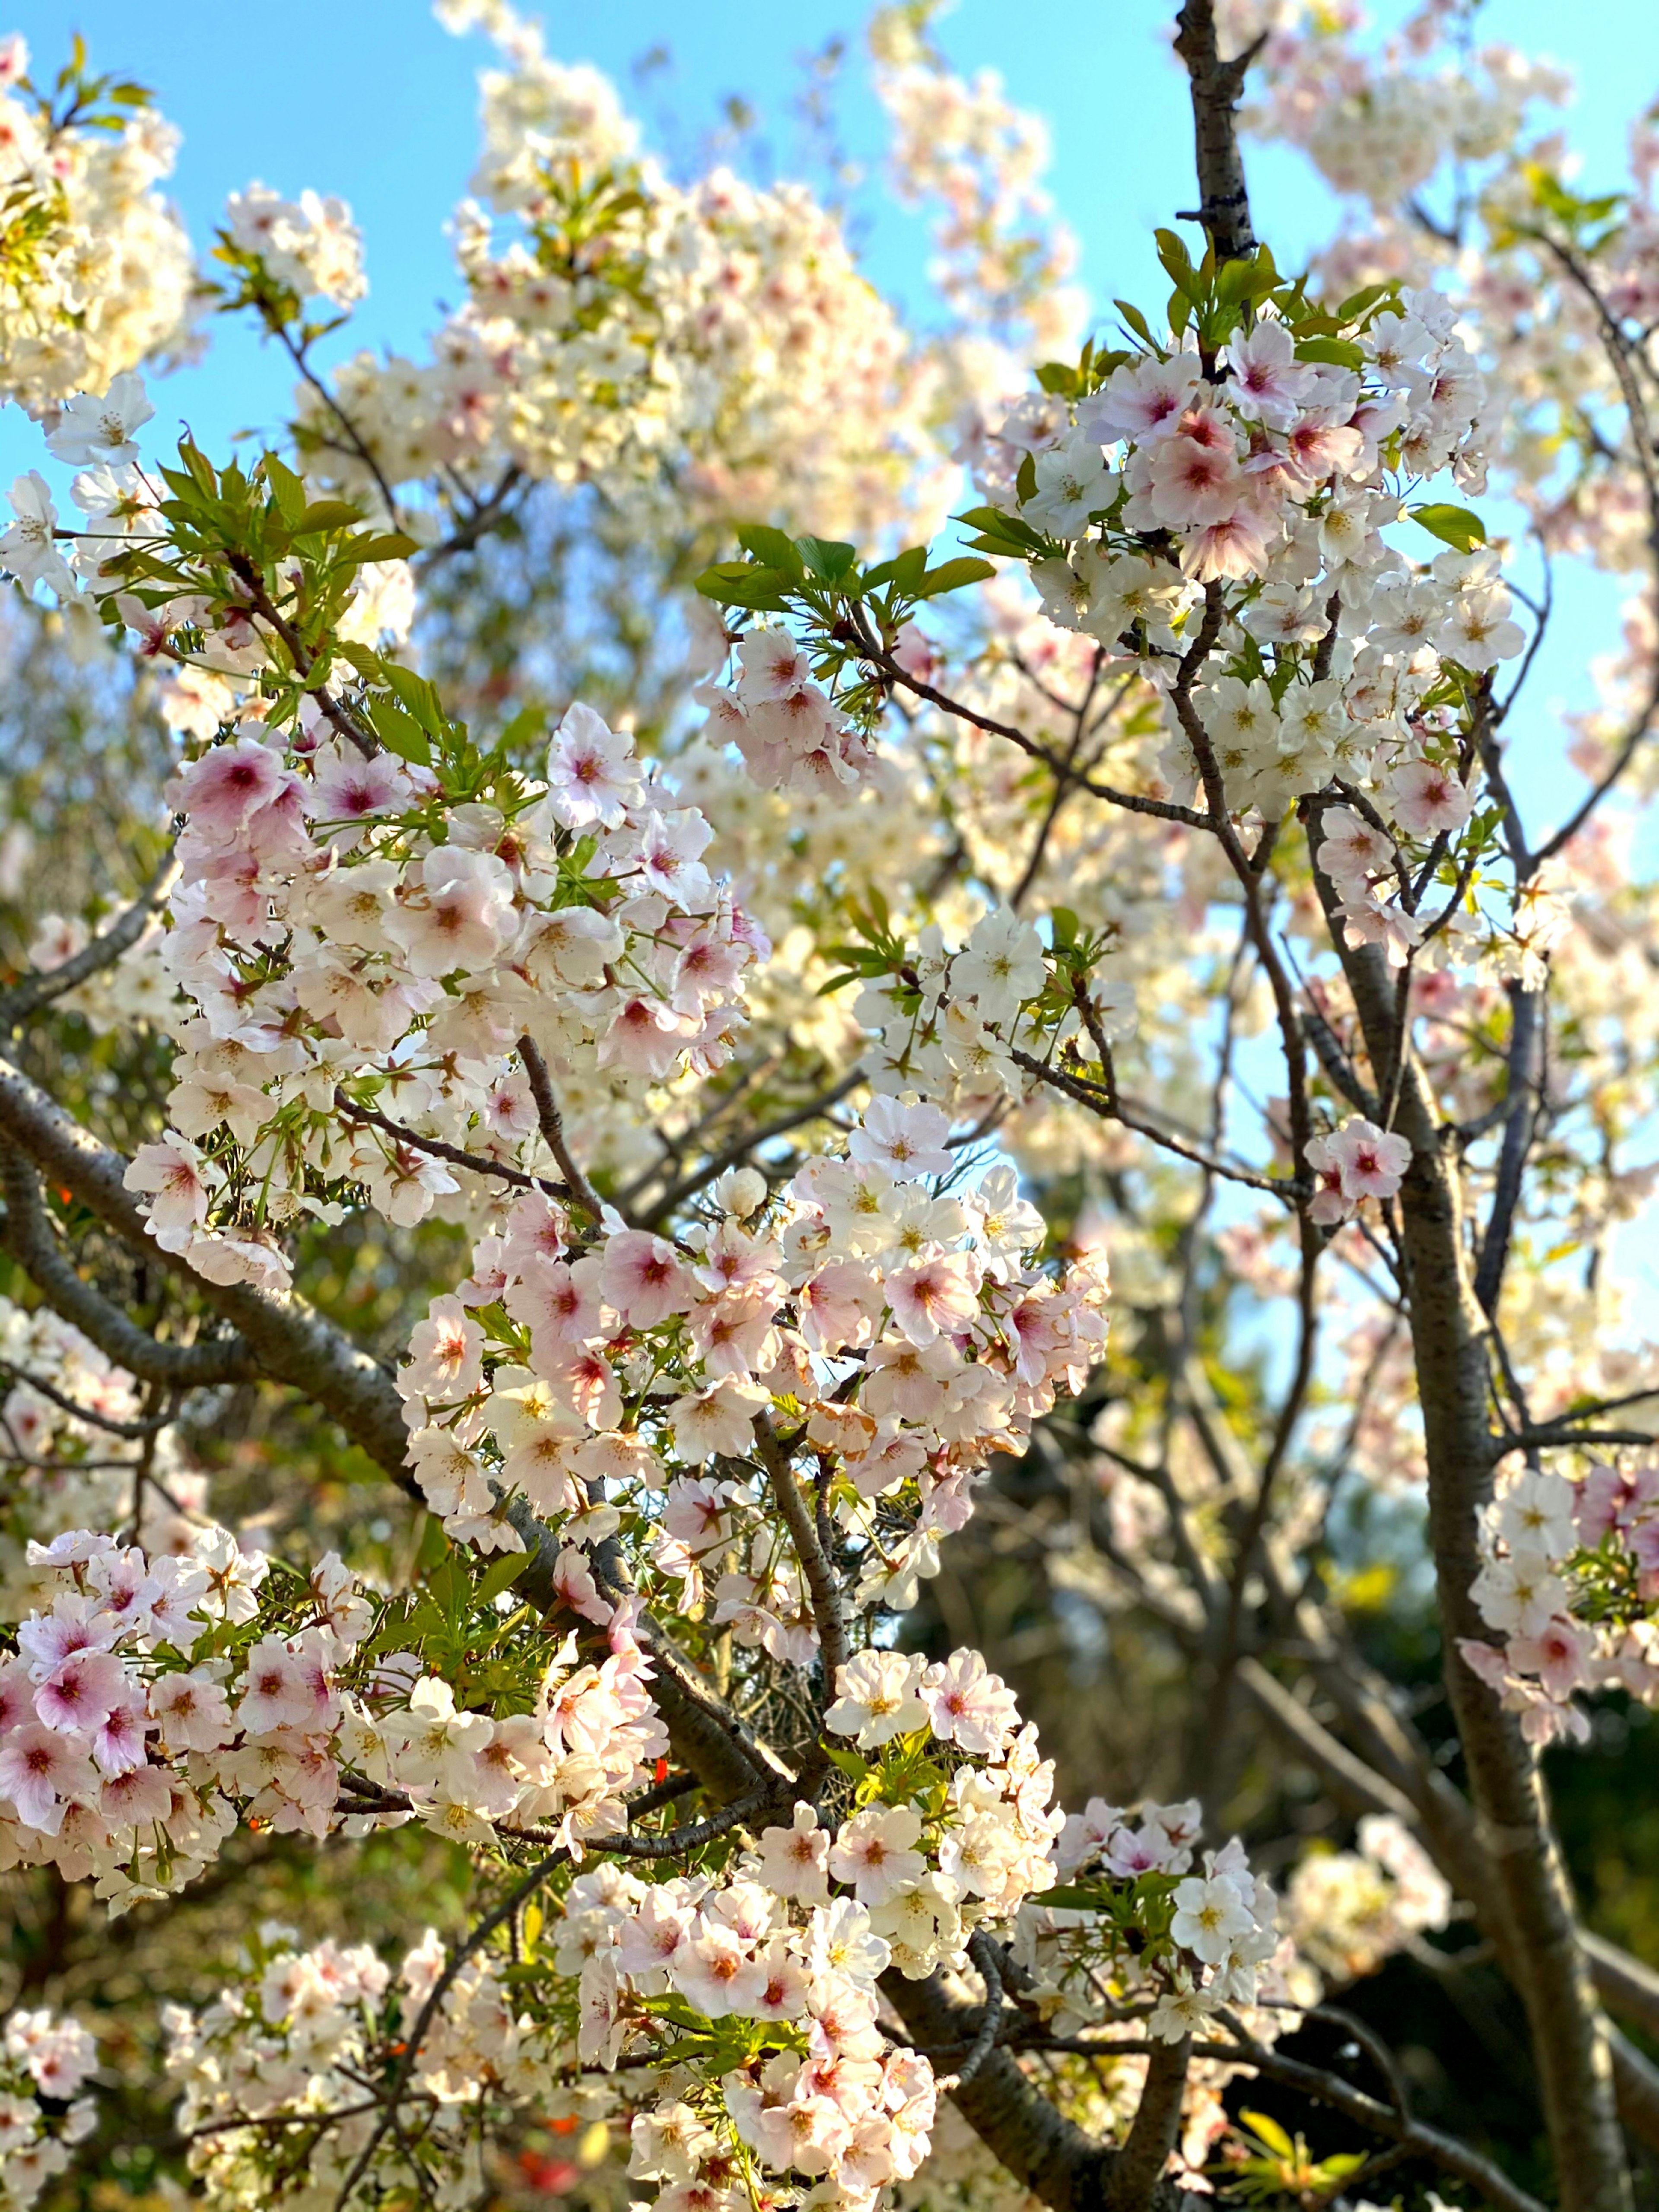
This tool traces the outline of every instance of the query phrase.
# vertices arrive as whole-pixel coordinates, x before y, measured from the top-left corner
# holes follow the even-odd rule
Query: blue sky
[[[476,69],[493,53],[486,40],[445,34],[421,0],[287,0],[247,36],[222,0],[168,0],[161,10],[134,12],[128,0],[0,0],[0,27],[23,30],[46,76],[79,27],[97,65],[131,73],[149,85],[185,136],[173,189],[198,244],[207,244],[227,191],[256,177],[288,193],[308,185],[348,199],[365,234],[371,289],[342,344],[417,348],[454,288],[444,223],[465,187],[476,150]],[[960,69],[998,68],[1015,100],[1046,116],[1054,140],[1053,194],[1082,242],[1081,278],[1097,305],[1120,295],[1163,297],[1149,235],[1194,196],[1185,84],[1166,53],[1174,0],[1044,0],[1037,9],[1003,0],[963,0],[941,24],[942,41]],[[550,51],[606,70],[677,167],[699,156],[733,94],[756,108],[778,171],[789,173],[800,144],[791,112],[806,58],[840,36],[850,49],[841,107],[848,151],[875,175],[882,124],[863,82],[860,1],[610,0],[603,9],[554,4],[543,10]],[[1653,0],[1596,0],[1573,11],[1544,0],[1486,0],[1480,35],[1550,54],[1573,70],[1580,89],[1567,125],[1589,185],[1618,182],[1629,115],[1659,90],[1659,8]],[[236,431],[277,422],[290,385],[285,365],[245,328],[222,322],[207,361],[157,386],[158,435],[185,422],[213,450]],[[1540,660],[1521,744],[1534,760],[1559,760],[1558,705],[1583,702],[1585,659],[1616,642],[1617,593],[1599,578],[1559,575],[1558,633]],[[1255,148],[1249,155],[1257,226],[1286,268],[1330,232],[1338,210],[1304,161],[1283,148]],[[872,277],[902,299],[920,297],[927,247],[921,224],[870,190],[860,234]],[[0,410],[0,483],[40,459],[39,433],[13,409]],[[1383,20],[1399,20],[1403,0],[1379,0]],[[654,49],[659,63],[638,82],[635,66]]]
[[[371,290],[342,344],[416,348],[454,288],[444,227],[475,160],[476,69],[492,56],[487,40],[447,36],[421,0],[287,0],[247,36],[222,0],[168,0],[161,10],[134,12],[128,0],[0,0],[0,27],[23,30],[44,75],[79,27],[95,64],[137,74],[185,133],[173,190],[197,241],[208,242],[227,191],[256,177],[288,193],[308,185],[347,198],[365,233]],[[963,0],[941,24],[942,41],[960,69],[998,68],[1015,99],[1047,117],[1054,140],[1053,194],[1082,241],[1082,278],[1098,305],[1116,295],[1164,296],[1149,236],[1194,194],[1184,82],[1166,52],[1174,0]],[[556,1],[542,10],[552,52],[606,70],[648,124],[666,121],[668,152],[693,158],[733,94],[757,107],[779,169],[787,173],[798,143],[789,109],[803,82],[802,59],[839,35],[850,47],[843,109],[848,151],[875,170],[882,123],[863,83],[860,0],[618,0],[580,9]],[[1618,182],[1629,115],[1659,90],[1659,8],[1655,0],[1596,0],[1571,10],[1546,0],[1486,0],[1480,35],[1552,55],[1575,72],[1580,92],[1568,124],[1589,185]],[[220,324],[209,360],[157,387],[158,435],[185,421],[211,449],[234,432],[279,421],[290,382],[283,363],[244,327]],[[1558,705],[1583,702],[1585,659],[1615,644],[1618,595],[1601,579],[1559,575],[1557,635],[1535,670],[1522,744],[1534,760],[1559,760]],[[1333,228],[1337,207],[1305,162],[1285,149],[1255,148],[1249,156],[1258,228],[1287,268]],[[870,274],[901,298],[919,296],[927,251],[921,226],[871,191],[876,216],[861,231]],[[0,483],[40,459],[39,434],[14,410],[0,410]],[[669,58],[636,87],[633,69],[653,49]],[[1400,20],[1404,0],[1378,0],[1382,20]]]
[[[161,10],[134,12],[128,0],[0,0],[0,27],[25,32],[43,75],[80,28],[97,64],[134,73],[151,86],[185,137],[173,189],[196,239],[207,240],[227,191],[255,177],[288,192],[307,185],[348,198],[366,234],[372,291],[354,324],[355,343],[415,344],[453,286],[443,224],[466,184],[475,148],[475,69],[490,52],[486,40],[447,36],[420,0],[292,0],[252,19],[218,0],[168,0]],[[1015,99],[1046,115],[1054,135],[1054,193],[1083,242],[1083,276],[1097,301],[1152,285],[1151,228],[1191,199],[1190,139],[1182,82],[1164,47],[1174,0],[1046,0],[1036,9],[1003,0],[963,0],[941,28],[958,67],[1000,69]],[[631,66],[654,48],[670,54],[637,98],[645,117],[672,111],[680,148],[692,150],[733,93],[759,109],[782,169],[793,149],[788,105],[801,84],[800,58],[841,35],[851,46],[848,135],[854,155],[875,162],[880,125],[862,86],[859,1],[610,0],[603,9],[556,4],[542,10],[553,52],[599,64],[629,90]],[[1574,12],[1540,0],[1487,0],[1482,34],[1550,52],[1576,70],[1582,90],[1571,125],[1591,179],[1616,177],[1626,120],[1635,101],[1659,92],[1659,11],[1651,0],[1599,0]],[[276,416],[289,380],[257,342],[222,331],[210,361],[158,392],[163,420],[186,416],[204,441]],[[1280,149],[1257,149],[1250,162],[1259,220],[1285,266],[1329,228],[1334,207],[1304,163]],[[885,288],[915,294],[926,253],[917,225],[884,209],[867,237],[870,273]],[[0,466],[7,472],[34,458],[33,436],[9,410],[0,416]]]

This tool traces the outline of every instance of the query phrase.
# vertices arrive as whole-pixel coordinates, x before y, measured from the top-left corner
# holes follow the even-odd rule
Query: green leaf
[[[1178,234],[1166,228],[1158,228],[1154,233],[1159,261],[1178,289],[1194,304],[1198,304],[1205,296],[1185,242]]]
[[[1338,320],[1345,324],[1354,322],[1364,317],[1383,300],[1394,298],[1397,291],[1397,280],[1364,287],[1344,299],[1334,310]]]
[[[863,580],[866,591],[871,592],[890,581],[894,583],[901,593],[914,595],[926,570],[927,555],[927,547],[908,547],[892,559],[866,571]]]
[[[807,535],[796,541],[797,548],[811,572],[826,582],[839,583],[854,566],[857,558],[856,547],[839,541],[826,541]]]
[[[430,738],[441,735],[444,718],[435,687],[427,679],[394,662],[387,661],[383,664],[384,678],[407,712]]]
[[[832,1764],[855,1781],[862,1781],[870,1772],[870,1764],[857,1751],[836,1746],[825,1745],[824,1749]]]
[[[1142,312],[1131,303],[1121,299],[1115,299],[1114,304],[1129,327],[1153,350],[1161,354],[1163,350],[1155,339]]]
[[[714,563],[694,580],[696,591],[721,605],[740,606],[757,611],[784,612],[787,604],[783,587],[794,580],[778,569],[746,562]]]
[[[1297,359],[1305,362],[1334,365],[1361,372],[1365,365],[1365,356],[1361,348],[1354,342],[1333,337],[1313,336],[1297,340],[1296,349]]]
[[[737,532],[738,543],[757,562],[778,569],[798,581],[804,574],[803,558],[795,544],[784,532],[769,526],[751,525],[739,527]]]
[[[1471,511],[1452,504],[1431,503],[1409,507],[1409,515],[1435,538],[1466,554],[1486,543],[1486,526],[1479,516]]]
[[[380,562],[410,557],[420,550],[418,542],[402,532],[390,531],[353,538],[343,550],[357,562]]]
[[[1100,1910],[1101,1900],[1097,1893],[1082,1886],[1074,1884],[1060,1886],[1035,1894],[1030,1901],[1035,1905],[1063,1909]]]
[[[307,501],[303,480],[273,453],[268,453],[263,457],[265,480],[283,520],[293,530],[305,512]]]
[[[428,767],[433,763],[430,742],[420,726],[398,705],[385,697],[370,697],[366,703],[368,716],[377,735],[388,750],[415,764]]]
[[[475,1589],[475,1601],[481,1605],[491,1603],[496,1596],[514,1584],[528,1569],[531,1563],[528,1553],[501,1553],[492,1562]]]
[[[947,593],[994,576],[996,572],[993,563],[986,560],[963,556],[953,558],[927,570],[915,589],[917,599],[929,599]]]
[[[1042,364],[1036,372],[1038,384],[1043,391],[1060,396],[1076,397],[1079,387],[1079,377],[1076,369],[1063,362],[1053,362]]]
[[[292,526],[296,536],[318,533],[353,526],[362,520],[362,511],[349,501],[327,499],[309,503]]]
[[[1282,2157],[1291,2158],[1295,2156],[1295,2148],[1291,2137],[1279,2122],[1267,2115],[1247,2110],[1241,2112],[1240,2118],[1268,2148]]]

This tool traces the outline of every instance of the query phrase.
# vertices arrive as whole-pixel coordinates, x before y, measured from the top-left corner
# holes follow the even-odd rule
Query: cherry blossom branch
[[[837,1695],[836,1675],[852,1655],[841,1589],[793,1466],[766,1412],[757,1413],[752,1425],[761,1460],[767,1472],[801,1568],[819,1641],[823,1680],[819,1702],[820,1717]],[[832,1765],[820,1734],[811,1746],[799,1773],[798,1785],[803,1797],[814,1803]]]
[[[246,555],[232,553],[228,563],[249,597],[249,611],[268,623],[287,647],[296,673],[303,679],[309,678],[316,660],[295,629],[271,600],[257,567]],[[331,726],[365,757],[373,757],[380,751],[380,742],[372,732],[365,730],[325,684],[306,683],[304,686]]]
[[[997,2042],[1004,2013],[1004,1984],[994,1948],[981,1931],[969,1937],[969,1952],[983,1980],[987,1995],[975,2034],[956,2072],[938,2076],[935,2084],[937,2091],[951,2094],[973,2080],[985,2064]]]
[[[497,1929],[509,1922],[570,1855],[568,1848],[560,1848],[538,1861],[514,1888],[477,1923],[466,1940],[454,1948],[446,1966],[429,1992],[407,2036],[393,2077],[384,2094],[382,2116],[349,2170],[336,2199],[335,2212],[345,2212],[356,2187],[392,2125],[397,2110],[414,2069],[418,2053],[441,2005],[463,1969]]]
[[[562,1120],[545,1060],[533,1040],[526,1033],[518,1039],[518,1049],[528,1078],[538,1111],[541,1133],[563,1173],[571,1200],[599,1221],[604,1212],[604,1206],[570,1152],[564,1134]]]
[[[861,1062],[832,1085],[807,1102],[732,1141],[697,1170],[681,1178],[653,1203],[645,1217],[647,1225],[657,1225],[731,1167],[739,1164],[765,1145],[825,1115],[866,1079]]]
[[[1175,50],[1188,70],[1194,117],[1195,161],[1201,202],[1196,216],[1210,235],[1218,264],[1246,258],[1256,251],[1237,124],[1237,109],[1249,67],[1266,42],[1265,32],[1230,62],[1220,60],[1212,0],[1187,0],[1178,14]]]
[[[152,915],[165,902],[179,874],[179,860],[170,853],[157,868],[141,894],[104,930],[77,952],[52,969],[26,971],[0,994],[0,1035],[11,1031],[44,1006],[66,994],[112,964],[137,942]]]
[[[897,661],[869,640],[860,641],[860,658],[879,670],[890,680],[952,716],[988,734],[1003,737],[1050,769],[1056,777],[1125,810],[1197,829],[1212,828],[1213,824],[1191,809],[1115,789],[1068,765],[1065,757],[1036,741],[1018,727],[983,714],[908,673]]]
[[[175,1389],[163,1411],[149,1418],[132,1422],[122,1421],[84,1406],[43,1376],[0,1359],[0,1374],[34,1391],[73,1417],[104,1432],[128,1440],[139,1441],[157,1433],[177,1421],[181,1394]]]
[[[171,1273],[236,1329],[240,1345],[162,1348],[159,1365],[156,1343],[84,1284],[36,1226],[28,1242],[46,1279],[24,1264],[52,1302],[114,1358],[147,1380],[189,1382],[264,1379],[289,1385],[313,1400],[410,1496],[422,1496],[405,1460],[408,1434],[398,1392],[387,1370],[295,1294],[277,1295],[246,1284],[217,1285],[197,1274],[182,1255],[166,1252],[147,1231],[146,1218],[125,1183],[125,1157],[100,1143],[14,1065],[0,1059],[0,1135],[80,1200],[132,1251]],[[7,1235],[19,1234],[9,1207]],[[194,1355],[175,1362],[174,1351]]]
[[[1493,1197],[1480,1243],[1474,1283],[1474,1294],[1482,1310],[1489,1317],[1496,1311],[1508,1258],[1515,1213],[1519,1204],[1535,1121],[1531,1108],[1532,1061],[1540,994],[1528,990],[1517,981],[1510,988],[1511,1030],[1508,1056],[1509,1092],[1518,1102],[1515,1111],[1506,1117]]]
[[[1179,2135],[1182,2108],[1193,2046],[1190,2037],[1176,2043],[1155,2042],[1148,2055],[1148,2065],[1140,2098],[1130,2129],[1111,2171],[1104,2195],[1109,2212],[1148,2212]]]
[[[295,341],[288,325],[263,296],[256,296],[255,305],[269,331],[278,338],[303,380],[319,398],[344,434],[349,452],[368,469],[382,497],[389,525],[395,527],[398,519],[395,496],[379,461],[329,386],[310,367],[307,348]]]
[[[541,1192],[565,1200],[572,1195],[568,1186],[550,1178],[538,1178],[511,1165],[472,1152],[437,1138],[422,1135],[381,1113],[353,1100],[342,1087],[336,1086],[334,1104],[344,1119],[379,1129],[401,1146],[407,1146],[471,1172],[505,1182],[514,1188]]]
[[[250,1348],[240,1337],[189,1345],[163,1341],[139,1325],[81,1276],[59,1247],[47,1214],[34,1169],[22,1152],[0,1143],[0,1176],[6,1194],[6,1213],[0,1225],[0,1243],[36,1285],[52,1310],[82,1330],[110,1359],[142,1379],[183,1389],[250,1380],[258,1371]]]
[[[1114,1091],[1037,1059],[1020,1048],[1010,1048],[1009,1056],[1015,1064],[1035,1079],[1057,1089],[1103,1119],[1115,1121],[1209,1173],[1273,1195],[1291,1206],[1297,1203],[1297,1186],[1222,1162],[1124,1110]]]

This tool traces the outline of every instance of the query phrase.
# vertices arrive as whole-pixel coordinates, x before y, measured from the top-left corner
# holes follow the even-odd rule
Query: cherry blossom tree
[[[1436,0],[1390,42],[1294,5],[1185,0],[1171,26],[1193,115],[1198,204],[1156,235],[1170,295],[1083,330],[1033,120],[951,70],[922,9],[884,11],[871,40],[902,197],[937,206],[942,327],[909,331],[806,187],[667,173],[602,77],[562,64],[501,0],[445,0],[446,21],[491,33],[480,167],[454,234],[464,298],[420,357],[318,359],[367,282],[349,210],[323,192],[233,191],[204,274],[156,191],[171,139],[137,88],[0,46],[0,390],[40,427],[0,548],[15,599],[21,796],[0,867],[28,942],[0,995],[5,1618],[0,1664],[0,1867],[151,1923],[224,1881],[245,1903],[233,1978],[162,2022],[177,2170],[214,2206],[470,2205],[517,2185],[688,2211],[1040,2202],[1061,2212],[1352,2202],[1406,2185],[1513,2211],[1619,2212],[1659,2128],[1659,1972],[1584,1927],[1540,1760],[1589,1734],[1592,1698],[1659,1705],[1659,1359],[1620,1288],[1615,1236],[1645,1205],[1659,935],[1635,843],[1658,702],[1659,123],[1636,123],[1628,192],[1583,198],[1536,115],[1560,85]],[[1049,1581],[1173,1652],[1189,1691],[1169,1792],[1118,1768],[1082,1776],[1074,1809],[995,1648],[923,1626],[988,1523]],[[1391,2050],[1326,1994],[1463,1919],[1519,2002],[1547,2159],[1427,2122]],[[1358,1490],[1403,1501],[1435,1598],[1455,1769],[1358,1633],[1335,1571]],[[1581,798],[1516,768],[1513,737],[1565,556],[1637,580],[1622,647],[1573,732]],[[161,447],[149,382],[217,313],[251,317],[296,376],[293,419],[256,459]],[[0,2038],[0,2192],[31,2203],[96,2126],[97,2049],[83,2020],[19,2003]],[[342,1942],[270,1917],[256,1852],[283,1839],[338,1865],[464,1868],[460,1916],[399,1912]],[[1307,271],[1284,271],[1252,225],[1248,135],[1290,140],[1359,211]],[[1259,1743],[1358,1824],[1343,1850],[1285,1850],[1240,1788]],[[1290,2092],[1343,2131],[1325,2156],[1243,2100]],[[254,1443],[240,1498],[214,1443]]]

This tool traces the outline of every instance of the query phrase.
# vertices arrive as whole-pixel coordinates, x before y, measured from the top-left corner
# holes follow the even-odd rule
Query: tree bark
[[[1466,1763],[1478,1840],[1495,1872],[1501,1915],[1512,1942],[1508,1961],[1527,2010],[1565,2212],[1626,2212],[1631,2202],[1628,2171],[1616,2115],[1613,2061],[1547,1807],[1536,1756],[1497,1698],[1462,1662],[1458,1639],[1484,1640],[1487,1629],[1470,1592],[1480,1567],[1477,1512],[1492,1493],[1488,1325],[1472,1285],[1462,1182],[1425,1077],[1396,1027],[1395,982],[1378,947],[1345,947],[1341,923],[1332,923],[1379,1089],[1396,1049],[1405,1054],[1394,1127],[1413,1146],[1399,1198],[1414,1363],[1428,1464],[1430,1526],[1448,1691]],[[1336,895],[1322,876],[1319,886],[1329,914]]]

